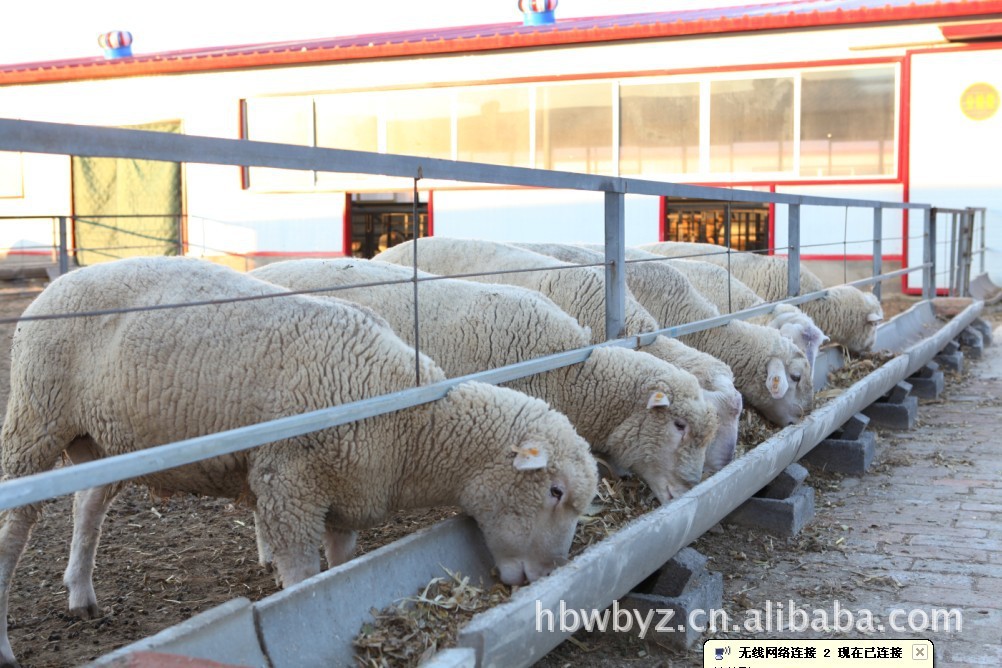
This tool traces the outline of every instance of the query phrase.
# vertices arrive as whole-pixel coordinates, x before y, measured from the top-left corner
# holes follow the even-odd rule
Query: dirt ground
[[[63,498],[49,502],[18,567],[9,605],[9,631],[13,648],[24,668],[76,666],[124,645],[157,632],[239,595],[256,600],[278,591],[271,574],[257,563],[251,510],[226,500],[185,497],[152,500],[144,488],[131,487],[122,493],[111,508],[106,521],[94,579],[101,613],[97,620],[80,620],[68,614],[62,575],[68,557],[71,499]],[[613,634],[601,642],[575,639],[564,643],[540,664],[546,666],[581,665],[702,665],[698,653],[680,653]],[[23,281],[0,286],[0,405],[6,406],[9,370],[8,350],[15,323],[2,321],[17,317],[41,288],[42,282]],[[709,533],[694,546],[712,558],[713,569],[736,573],[750,564],[752,550],[735,546],[742,542],[733,535],[725,537]],[[366,532],[360,538],[361,552],[408,533],[442,515],[441,511],[401,514],[384,527]],[[793,549],[824,549],[830,542],[823,537],[829,529],[822,518],[789,543]],[[903,297],[900,304],[885,304],[888,317],[913,301]],[[748,545],[762,545],[762,539],[749,533]],[[769,549],[787,549],[781,542],[769,542]]]

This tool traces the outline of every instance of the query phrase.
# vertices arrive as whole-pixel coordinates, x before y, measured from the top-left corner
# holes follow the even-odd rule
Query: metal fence
[[[914,272],[922,272],[923,298],[933,297],[936,272],[934,213],[931,205],[770,193],[452,161],[435,159],[119,129],[0,119],[0,150],[102,157],[123,157],[180,162],[254,166],[405,177],[415,183],[431,179],[458,182],[551,188],[604,193],[606,304],[606,332],[622,331],[626,299],[624,224],[626,195],[668,196],[742,203],[769,203],[787,208],[789,303],[798,304],[824,296],[825,290],[800,296],[801,212],[802,206],[859,207],[873,211],[873,276],[849,283],[858,286],[872,285],[879,291],[879,282]],[[199,437],[0,483],[0,508],[13,507],[127,479],[437,400],[459,383],[474,380],[495,384],[585,361],[595,345],[374,398]],[[922,222],[923,264],[882,274],[883,213],[889,209],[906,209]],[[601,344],[636,348],[650,343],[660,334],[676,337],[768,311],[772,304],[757,308]],[[70,252],[65,217],[59,217],[58,253],[60,272],[68,269]],[[975,234],[963,231],[963,248]]]

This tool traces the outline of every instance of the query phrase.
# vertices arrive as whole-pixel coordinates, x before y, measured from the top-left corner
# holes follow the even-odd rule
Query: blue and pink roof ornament
[[[127,31],[112,31],[99,35],[98,42],[101,47],[104,51],[104,57],[109,60],[119,58],[133,56],[131,47],[132,41],[132,34]]]
[[[523,25],[546,25],[555,23],[555,19],[554,12],[558,4],[558,0],[519,0],[519,8],[523,15]]]

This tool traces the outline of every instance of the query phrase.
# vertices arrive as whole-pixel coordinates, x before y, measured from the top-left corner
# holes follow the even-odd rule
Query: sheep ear
[[[867,316],[867,322],[874,323],[879,322],[883,320],[882,315],[875,313],[869,313]]]
[[[787,380],[785,367],[782,361],[776,358],[774,358],[769,361],[767,369],[768,371],[767,388],[771,396],[775,399],[780,399],[785,395],[789,388],[789,384]]]
[[[517,470],[535,470],[544,468],[547,465],[548,459],[545,449],[541,443],[531,441],[527,441],[518,446],[513,446],[512,449],[515,454],[513,465]]]
[[[670,406],[670,401],[668,396],[666,393],[659,391],[655,391],[650,396],[647,403],[647,409],[652,409],[656,407],[666,407]]]

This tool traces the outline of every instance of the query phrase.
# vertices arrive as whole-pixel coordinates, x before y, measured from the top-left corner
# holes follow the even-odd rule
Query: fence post
[[[873,246],[872,250],[873,256],[873,276],[876,277],[882,274],[882,207],[876,206],[873,211]],[[882,291],[882,282],[875,282],[872,287],[872,291],[879,301],[881,297]]]
[[[58,223],[58,273],[61,276],[69,272],[68,252],[67,229],[66,220],[66,216],[59,216]]]
[[[800,291],[800,204],[790,204],[788,208],[788,296],[798,296]]]
[[[607,192],[605,194],[605,244],[606,276],[605,287],[606,309],[606,340],[621,338],[625,325],[625,304],[626,282],[625,251],[625,194],[621,192]]]
[[[923,272],[923,299],[930,300],[934,298],[936,294],[936,261],[935,256],[936,234],[936,208],[924,209],[923,224],[924,229],[923,248],[923,264],[927,265]]]

